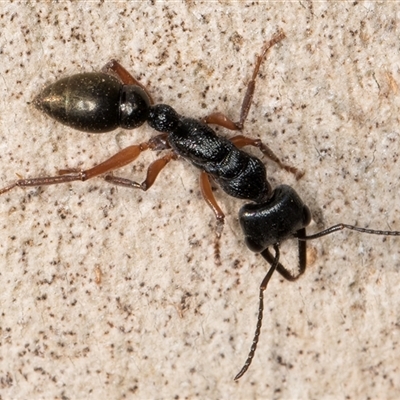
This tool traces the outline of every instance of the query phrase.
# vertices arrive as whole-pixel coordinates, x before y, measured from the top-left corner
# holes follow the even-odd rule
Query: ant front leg
[[[145,86],[143,85],[132,76],[119,62],[113,59],[108,62],[102,69],[102,72],[112,75],[118,78],[123,84],[128,85],[133,85],[138,86],[143,89],[146,94],[150,100],[150,105],[155,104],[150,94],[147,90]]]
[[[213,194],[208,174],[206,172],[202,171],[200,175],[200,186],[203,197],[207,204],[212,210],[217,220],[217,232],[216,232],[218,239],[221,235],[224,223],[225,216],[223,212],[219,206]]]
[[[214,259],[217,266],[221,266],[220,255],[220,249],[219,240],[220,240],[224,225],[225,216],[223,212],[219,206],[214,196],[210,182],[210,178],[208,174],[203,170],[200,175],[200,184],[201,192],[205,201],[212,210],[217,220],[216,228],[215,232],[216,238],[214,244]]]

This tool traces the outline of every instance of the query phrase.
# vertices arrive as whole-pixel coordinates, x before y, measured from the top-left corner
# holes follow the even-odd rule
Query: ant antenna
[[[256,329],[250,351],[248,355],[247,359],[239,373],[235,376],[234,380],[236,381],[240,379],[245,373],[248,369],[251,363],[255,353],[260,335],[262,324],[264,305],[264,297],[263,293],[266,289],[272,275],[276,269],[279,263],[280,252],[279,249],[279,243],[274,244],[275,256],[270,268],[263,280],[260,286],[259,301],[259,305],[257,321]],[[262,256],[264,252],[268,251],[268,249],[261,252]]]
[[[310,240],[322,237],[331,234],[331,233],[345,229],[351,230],[363,233],[370,234],[385,236],[400,236],[400,231],[392,231],[376,230],[365,228],[358,227],[351,225],[340,223],[312,235],[306,236],[294,235],[299,241],[303,241]]]
[[[234,378],[235,381],[239,380],[245,373],[251,364],[255,354],[260,335],[262,324],[264,305],[264,292],[266,289],[272,275],[277,268],[279,264],[280,253],[279,248],[280,243],[279,242],[273,245],[275,252],[275,256],[271,261],[271,266],[260,286],[258,315],[256,328],[251,348],[246,361],[238,374]],[[376,230],[358,227],[357,226],[340,223],[316,233],[308,236],[304,235],[304,230],[299,231],[292,236],[303,242],[309,240],[316,239],[344,229],[356,231],[362,233],[385,236],[400,236],[400,231],[392,231]],[[259,253],[268,260],[272,258],[267,247],[263,252]]]

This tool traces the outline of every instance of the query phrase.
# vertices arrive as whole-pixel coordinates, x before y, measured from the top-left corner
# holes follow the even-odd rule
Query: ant
[[[228,195],[253,202],[242,206],[239,212],[239,222],[249,249],[260,254],[271,265],[260,286],[257,325],[249,354],[242,368],[234,379],[239,380],[249,368],[255,353],[262,326],[264,293],[271,278],[276,269],[288,281],[297,280],[306,270],[306,241],[324,236],[343,229],[347,229],[369,234],[392,236],[400,236],[400,231],[386,231],[367,229],[345,224],[338,224],[307,237],[305,228],[311,221],[311,212],[295,191],[289,185],[280,185],[273,190],[267,179],[265,166],[260,159],[249,154],[241,149],[246,146],[256,147],[267,157],[300,179],[303,173],[296,168],[284,163],[260,140],[238,135],[229,139],[217,135],[208,125],[215,124],[234,131],[241,131],[250,108],[260,67],[270,48],[285,38],[283,31],[278,31],[263,47],[257,58],[241,107],[239,122],[234,122],[221,113],[214,113],[200,121],[180,115],[170,106],[163,104],[155,104],[146,88],[128,73],[115,59],[105,65],[102,72],[82,73],[59,80],[45,88],[34,100],[36,107],[63,124],[82,131],[94,133],[109,132],[117,128],[134,129],[146,122],[160,134],[145,142],[127,147],[105,161],[87,170],[61,169],[56,176],[25,179],[20,179],[0,190],[0,195],[15,188],[57,184],[75,181],[84,181],[106,173],[104,179],[109,183],[145,191],[152,186],[161,170],[172,160],[183,157],[200,169],[200,186],[203,197],[215,215],[221,227],[225,217],[213,195],[210,182],[210,176]],[[149,149],[154,151],[169,150],[167,154],[150,164],[145,180],[141,183],[109,174],[112,171],[133,162],[142,152]],[[296,238],[298,243],[298,273],[294,274],[280,263],[280,244],[290,238]]]

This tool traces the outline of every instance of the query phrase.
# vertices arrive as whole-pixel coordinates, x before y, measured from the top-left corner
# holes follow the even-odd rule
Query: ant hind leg
[[[143,89],[149,98],[151,104],[155,104],[151,96],[146,87],[137,80],[116,60],[112,59],[102,68],[102,72],[106,73],[118,78],[123,84],[128,85],[133,85],[138,86]]]
[[[28,187],[59,184],[76,181],[84,181],[122,167],[132,162],[144,151],[148,149],[153,149],[153,142],[145,142],[138,145],[129,146],[103,162],[87,170],[68,169],[62,169],[58,171],[58,176],[43,177],[23,179],[18,180],[6,187],[0,190],[0,195],[11,190],[16,187]]]
[[[264,44],[260,55],[257,55],[256,60],[251,79],[248,83],[241,107],[240,114],[240,118],[238,122],[234,122],[222,113],[218,112],[213,113],[203,119],[204,123],[218,125],[230,130],[242,130],[250,109],[255,89],[256,81],[259,70],[263,60],[264,60],[269,49],[286,37],[283,31],[278,31],[269,41]]]

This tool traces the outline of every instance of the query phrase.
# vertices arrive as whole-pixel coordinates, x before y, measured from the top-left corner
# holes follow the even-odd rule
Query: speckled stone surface
[[[200,196],[197,170],[181,160],[169,164],[153,187],[145,193],[114,187],[100,179],[57,186],[14,190],[0,196],[0,399],[194,399],[278,399],[397,398],[400,388],[400,239],[376,237],[345,232],[310,243],[310,261],[305,275],[294,284],[274,275],[267,290],[263,330],[252,369],[237,383],[232,381],[247,356],[255,327],[259,285],[268,267],[264,261],[245,247],[236,216],[241,203],[216,190],[216,197],[227,216],[221,239],[216,241],[214,216]],[[288,37],[273,49],[262,67],[252,107],[244,132],[265,141],[281,158],[306,172],[300,181],[267,160],[269,178],[273,186],[284,182],[294,187],[310,207],[314,220],[309,233],[342,221],[378,229],[400,229],[398,193],[400,188],[399,55],[398,6],[396,2],[168,2],[79,2],[0,3],[0,182],[3,187],[18,177],[53,175],[62,167],[87,168],[117,152],[122,147],[149,139],[154,133],[149,127],[98,135],[77,132],[52,121],[29,104],[45,84],[73,73],[99,70],[110,58],[116,58],[146,86],[156,101],[169,104],[182,114],[200,118],[218,109],[236,119],[257,52],[277,29],[283,29]],[[118,174],[141,180],[148,164],[158,156],[150,151]],[[284,264],[295,265],[295,243],[289,242],[282,246]]]

